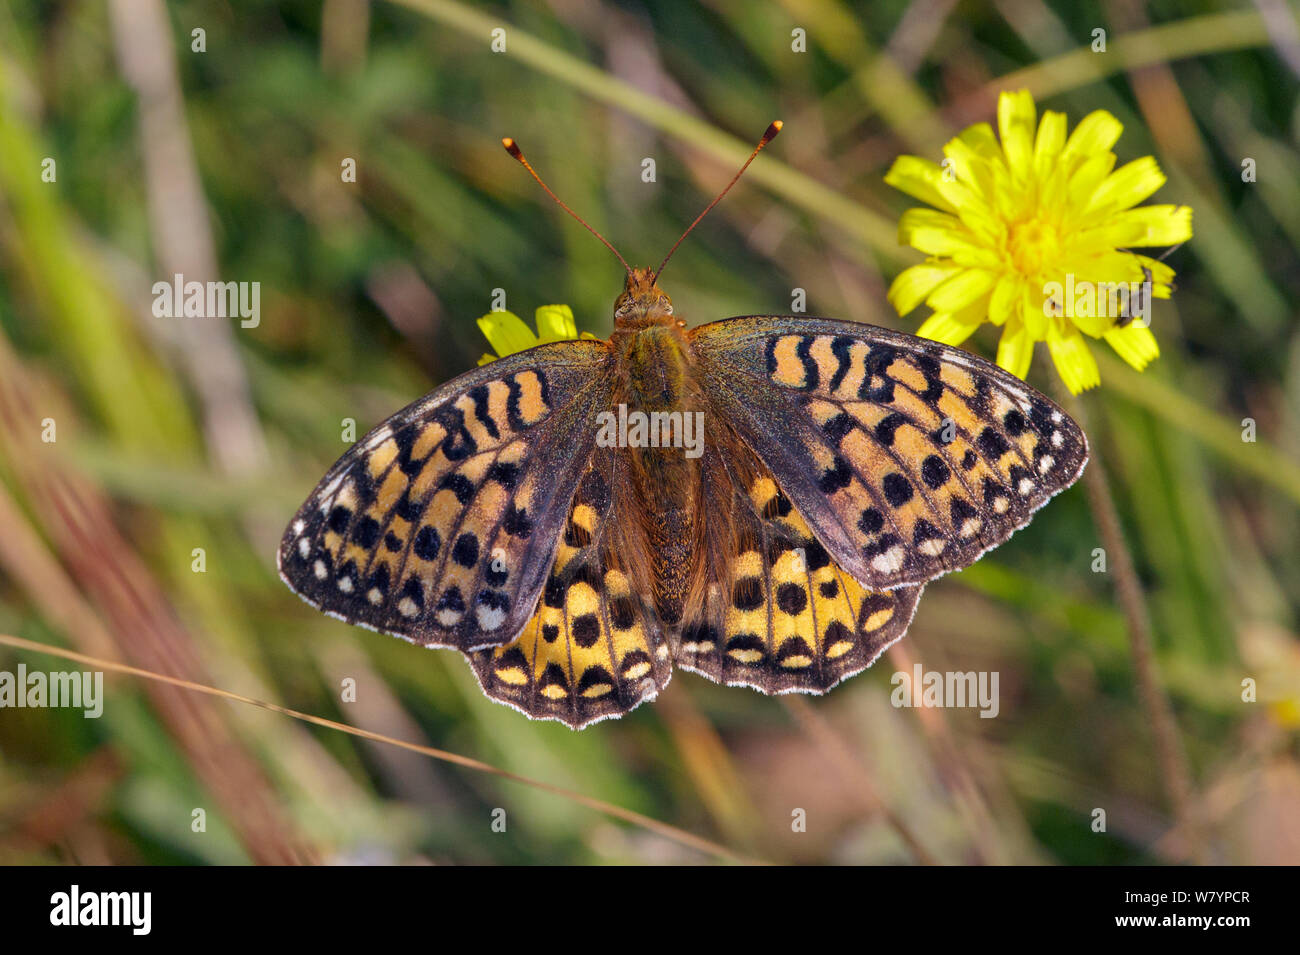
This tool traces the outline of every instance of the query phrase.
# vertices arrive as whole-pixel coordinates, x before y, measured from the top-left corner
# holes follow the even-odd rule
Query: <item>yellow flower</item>
[[[478,365],[484,365],[496,359],[546,343],[579,338],[590,339],[595,337],[585,331],[579,337],[571,308],[566,305],[549,305],[540,307],[535,312],[536,335],[517,315],[505,310],[491,312],[479,318],[477,324],[496,353],[495,355],[485,353],[478,361]]]
[[[1105,339],[1124,360],[1140,371],[1159,354],[1148,320],[1129,320],[1121,313],[1128,298],[1114,288],[1135,289],[1149,269],[1153,296],[1169,298],[1175,271],[1162,262],[1126,249],[1180,244],[1192,237],[1191,210],[1187,206],[1153,205],[1134,208],[1167,181],[1152,156],[1144,157],[1116,169],[1113,149],[1123,125],[1104,109],[1088,114],[1066,138],[1066,115],[1048,110],[1037,123],[1033,97],[1025,90],[1000,95],[998,107],[999,142],[987,122],[968,127],[944,147],[944,165],[914,156],[899,156],[884,179],[888,184],[936,208],[911,208],[900,219],[899,240],[931,256],[926,262],[907,268],[894,281],[887,295],[901,316],[924,302],[933,310],[917,334],[953,345],[963,343],[984,320],[1002,327],[996,362],[1022,379],[1028,372],[1035,342],[1044,341],[1065,384],[1075,394],[1099,384],[1099,369],[1082,335]],[[1138,294],[1131,302],[1149,310],[1151,297]]]

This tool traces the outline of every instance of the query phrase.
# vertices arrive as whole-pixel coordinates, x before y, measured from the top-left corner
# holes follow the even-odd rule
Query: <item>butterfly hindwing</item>
[[[715,407],[754,449],[830,553],[857,580],[877,590],[919,583],[968,565],[1028,522],[1033,512],[1079,477],[1088,456],[1083,430],[1056,405],[1002,369],[963,350],[859,323],[799,317],[742,317],[701,326],[691,332],[698,370]]]
[[[731,523],[733,544],[713,578],[706,601],[683,630],[677,657],[677,665],[728,685],[747,685],[768,694],[792,692],[822,693],[869,666],[887,647],[904,636],[923,587],[913,586],[872,593],[844,570],[818,541],[794,505],[762,466],[740,467],[729,461],[732,488]]]
[[[613,507],[612,483],[618,479],[616,452],[598,447],[574,497],[556,554],[535,612],[516,640],[507,645],[468,654],[484,693],[535,718],[559,720],[576,729],[605,718],[620,716],[657,695],[669,682],[672,666],[666,640],[654,611],[639,594],[640,584],[625,573],[608,533]]]
[[[611,385],[608,346],[602,342],[566,341],[516,354],[462,375],[392,416],[367,434],[332,467],[287,528],[278,556],[281,577],[306,601],[338,618],[427,645],[471,650],[510,642],[530,618],[561,535],[571,499],[592,452],[595,414],[608,404]]]

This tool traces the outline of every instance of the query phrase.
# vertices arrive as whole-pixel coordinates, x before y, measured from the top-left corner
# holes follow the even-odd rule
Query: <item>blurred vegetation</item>
[[[1294,304],[1300,291],[1300,56],[1294,4],[891,0],[883,3],[563,0],[464,5],[449,0],[87,3],[13,0],[0,18],[0,632],[112,658],[466,756],[599,798],[771,862],[1300,862],[1300,520],[1300,345]],[[607,250],[553,206],[498,144],[513,135],[551,186],[636,264],[654,264],[731,173],[771,118],[786,130],[676,255],[664,283],[688,322],[789,310],[792,288],[807,290],[808,311],[912,330],[885,303],[888,280],[918,256],[895,243],[896,216],[911,203],[880,180],[900,151],[933,157],[961,125],[990,118],[998,89],[1024,87],[1072,120],[1103,107],[1125,122],[1119,161],[1154,153],[1170,180],[1154,200],[1193,206],[1197,237],[1172,257],[1180,289],[1153,311],[1163,356],[1142,376],[1109,359],[1085,408],[1147,599],[1158,667],[1188,754],[1198,835],[1174,826],[1111,575],[1091,571],[1099,537],[1082,487],[1064,493],[1003,548],[928,588],[908,638],[872,669],[824,697],[790,703],[680,673],[658,702],[578,734],[484,700],[459,653],[426,651],[328,619],[295,599],[275,577],[274,548],[286,520],[345,446],[345,418],[361,432],[438,383],[472,367],[486,346],[474,323],[503,288],[515,313],[565,301],[583,330],[606,336],[622,272]],[[97,863],[350,862],[672,862],[712,858],[564,797],[251,707],[112,673],[102,720],[71,710],[0,710],[0,861]],[[180,265],[189,277],[261,282],[261,322],[154,319],[149,287]],[[928,669],[999,671],[1001,713],[892,708],[890,675],[920,662]],[[70,668],[55,658],[0,646],[0,670]],[[1051,363],[1038,360],[1030,382],[1047,390]],[[344,678],[357,680],[357,702],[339,701]],[[193,808],[207,809],[207,832],[191,831]],[[807,810],[807,833],[791,832],[793,809]],[[1107,53],[1090,51],[1095,28],[1107,30]],[[807,53],[791,51],[794,29],[807,30]],[[357,182],[341,181],[343,159],[356,159]],[[1242,680],[1256,681],[1258,702],[1242,702]],[[1092,831],[1093,809],[1107,810],[1107,832]],[[44,158],[56,160],[57,181],[41,181]],[[505,53],[490,50],[495,27],[505,28]]]

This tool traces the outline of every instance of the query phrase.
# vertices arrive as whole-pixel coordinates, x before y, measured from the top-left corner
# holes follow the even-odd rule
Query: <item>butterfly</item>
[[[688,328],[657,283],[663,269],[632,268],[599,233],[587,226],[623,263],[627,278],[615,304],[611,338],[552,342],[501,358],[453,379],[373,428],[332,466],[287,527],[278,554],[279,573],[292,590],[328,615],[430,647],[455,648],[466,656],[485,694],[534,718],[558,720],[575,729],[628,712],[666,688],[675,667],[766,693],[822,693],[867,667],[905,634],[926,581],[970,564],[1028,522],[1033,512],[1079,477],[1088,457],[1087,437],[1059,407],[1004,370],[963,350],[871,325],[804,316],[744,316]],[[722,198],[781,126],[774,122],[730,183],[690,228]],[[502,141],[553,199],[582,222],[542,182],[512,139]]]

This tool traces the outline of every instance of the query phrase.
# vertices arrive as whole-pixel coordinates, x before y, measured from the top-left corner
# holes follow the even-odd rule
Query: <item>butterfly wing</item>
[[[965,351],[893,331],[857,323],[801,317],[741,317],[700,326],[691,332],[697,368],[712,403],[756,452],[831,556],[858,581],[877,591],[920,582],[968,565],[1028,522],[1033,512],[1076,480],[1087,461],[1087,443],[1081,428],[1052,402],[1000,368]]]
[[[725,524],[725,545],[713,556],[707,595],[686,621],[676,659],[677,665],[728,685],[746,685],[768,694],[794,692],[822,693],[871,665],[886,648],[904,636],[923,588],[919,585],[874,592],[862,586],[833,559],[765,467],[733,442],[725,442],[726,451],[708,450],[703,461],[707,486],[725,495],[712,501],[705,517]]]
[[[470,650],[509,643],[531,618],[569,512],[569,503],[593,451],[595,413],[608,405],[612,387],[612,360],[606,342],[566,340],[506,357],[456,378],[396,414],[369,432],[330,469],[287,528],[277,558],[282,579],[307,602],[338,618],[426,645]]]
[[[560,544],[535,614],[516,640],[505,646],[467,654],[482,688],[489,697],[512,706],[534,718],[560,720],[576,730],[604,718],[620,716],[662,691],[672,675],[669,649],[655,612],[637,593],[642,582],[634,581],[621,563],[609,529],[614,502],[612,490],[621,462],[613,449],[597,448],[574,496]]]

